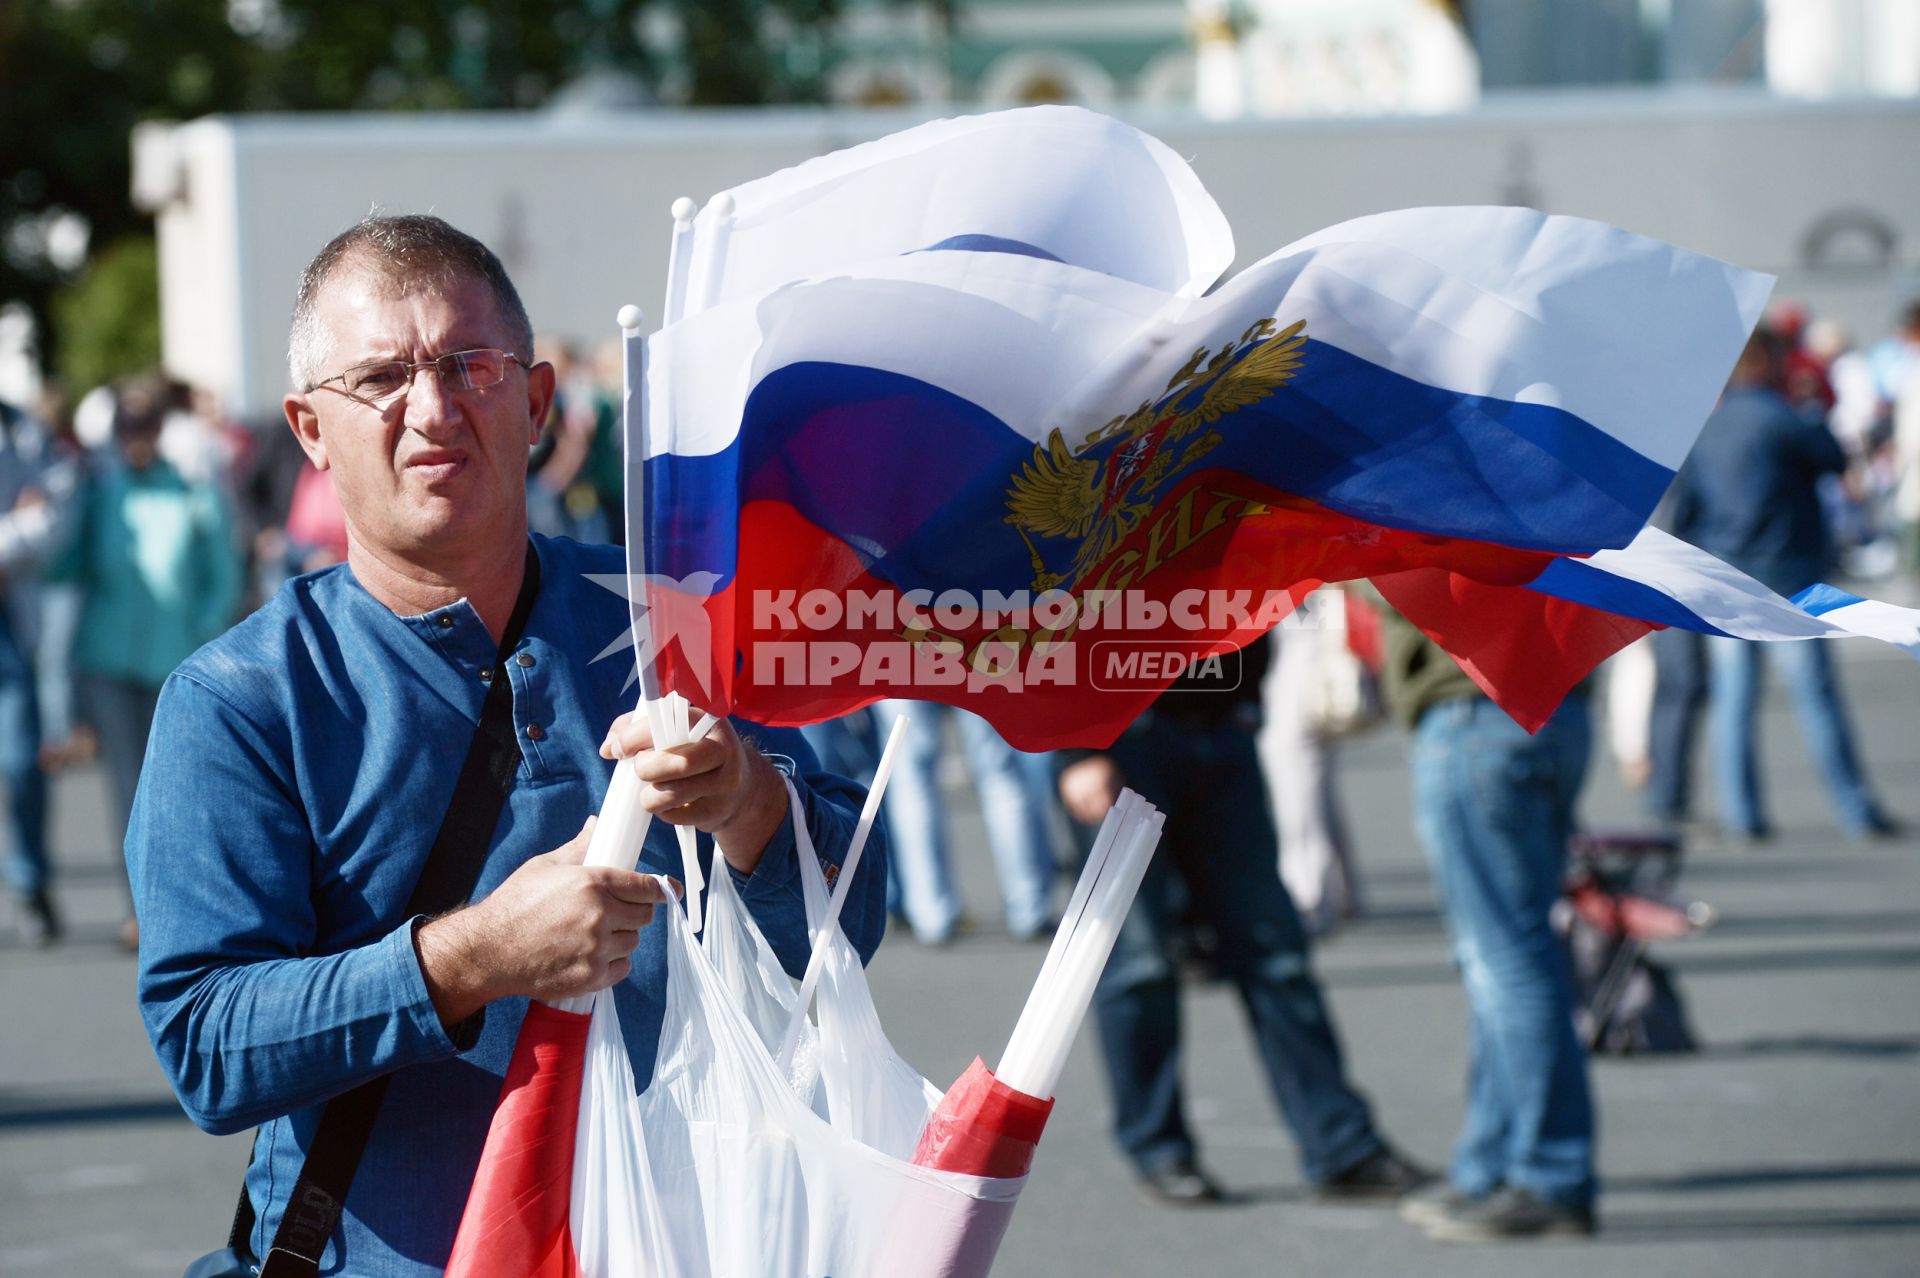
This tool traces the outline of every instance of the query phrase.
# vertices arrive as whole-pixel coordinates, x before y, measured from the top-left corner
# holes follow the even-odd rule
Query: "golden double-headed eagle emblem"
[[[1215,353],[1202,346],[1171,379],[1162,394],[1092,432],[1079,449],[1069,452],[1057,427],[1013,479],[1007,492],[1005,521],[1020,531],[1032,558],[1034,591],[1072,587],[1100,565],[1154,512],[1154,492],[1224,442],[1215,426],[1224,416],[1268,398],[1291,379],[1303,362],[1304,319],[1280,331],[1273,319],[1261,319]],[[1064,571],[1050,570],[1035,539],[1078,542]]]

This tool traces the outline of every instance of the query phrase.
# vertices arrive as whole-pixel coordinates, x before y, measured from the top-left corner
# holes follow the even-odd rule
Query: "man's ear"
[[[549,417],[556,391],[557,380],[554,366],[543,361],[536,363],[527,369],[529,425],[529,448],[538,443]]]
[[[283,410],[289,426],[309,460],[318,471],[328,470],[328,458],[317,415],[307,394],[289,394],[283,400]]]

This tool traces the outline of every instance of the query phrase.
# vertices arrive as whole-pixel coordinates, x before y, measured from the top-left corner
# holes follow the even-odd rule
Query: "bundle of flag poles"
[[[1165,817],[1132,790],[1124,790],[1101,827],[997,1070],[990,1071],[979,1058],[948,1091],[928,1122],[912,1160],[918,1165],[985,1176],[1026,1175],[1069,1051],[1088,1010],[1098,976],[1104,968],[1160,837]]]

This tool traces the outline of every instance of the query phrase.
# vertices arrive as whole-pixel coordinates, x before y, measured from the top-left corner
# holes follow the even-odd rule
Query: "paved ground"
[[[1708,1048],[1691,1059],[1599,1063],[1605,1181],[1602,1235],[1591,1243],[1455,1251],[1430,1244],[1386,1212],[1322,1207],[1305,1200],[1289,1140],[1260,1084],[1237,1005],[1223,989],[1195,988],[1188,1003],[1191,1101],[1210,1162],[1239,1198],[1215,1211],[1171,1212],[1138,1198],[1104,1138],[1105,1103],[1092,1036],[1084,1034],[1060,1088],[1061,1101],[996,1272],[1004,1278],[1185,1274],[1500,1275],[1908,1275],[1920,1265],[1920,840],[1858,848],[1836,838],[1789,718],[1775,699],[1766,716],[1769,779],[1779,800],[1780,841],[1761,852],[1700,849],[1684,887],[1723,911],[1713,933],[1666,947]],[[247,1141],[201,1136],[179,1114],[153,1064],[131,1006],[131,963],[112,946],[121,890],[104,852],[99,778],[83,773],[58,784],[58,838],[76,937],[51,953],[21,951],[0,917],[0,1276],[14,1278],[174,1273],[224,1231]],[[1394,1138],[1424,1158],[1441,1159],[1459,1120],[1464,1020],[1423,868],[1408,833],[1403,743],[1386,734],[1349,748],[1342,778],[1366,865],[1373,915],[1323,948],[1318,960],[1357,1074]],[[991,874],[981,855],[966,870],[979,931],[945,951],[890,940],[873,968],[883,1018],[901,1051],[939,1082],[952,1078],[975,1052],[998,1055],[1041,954],[996,932]],[[1898,813],[1920,820],[1920,669],[1891,650],[1847,643],[1845,677],[1876,778]],[[1603,765],[1596,766],[1586,809],[1592,825],[1632,824],[1633,808]],[[962,845],[978,843],[977,817],[963,813]]]

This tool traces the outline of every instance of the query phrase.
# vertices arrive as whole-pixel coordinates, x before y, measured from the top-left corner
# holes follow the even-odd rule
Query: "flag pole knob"
[[[683,196],[673,201],[670,210],[672,218],[678,227],[690,224],[696,216],[698,211],[698,206],[691,198]]]
[[[731,219],[735,211],[735,201],[730,192],[723,191],[713,196],[709,202],[708,207],[718,219],[724,222]]]
[[[616,320],[620,328],[629,333],[638,331],[644,323],[644,311],[637,305],[629,304],[621,307],[617,313]]]

